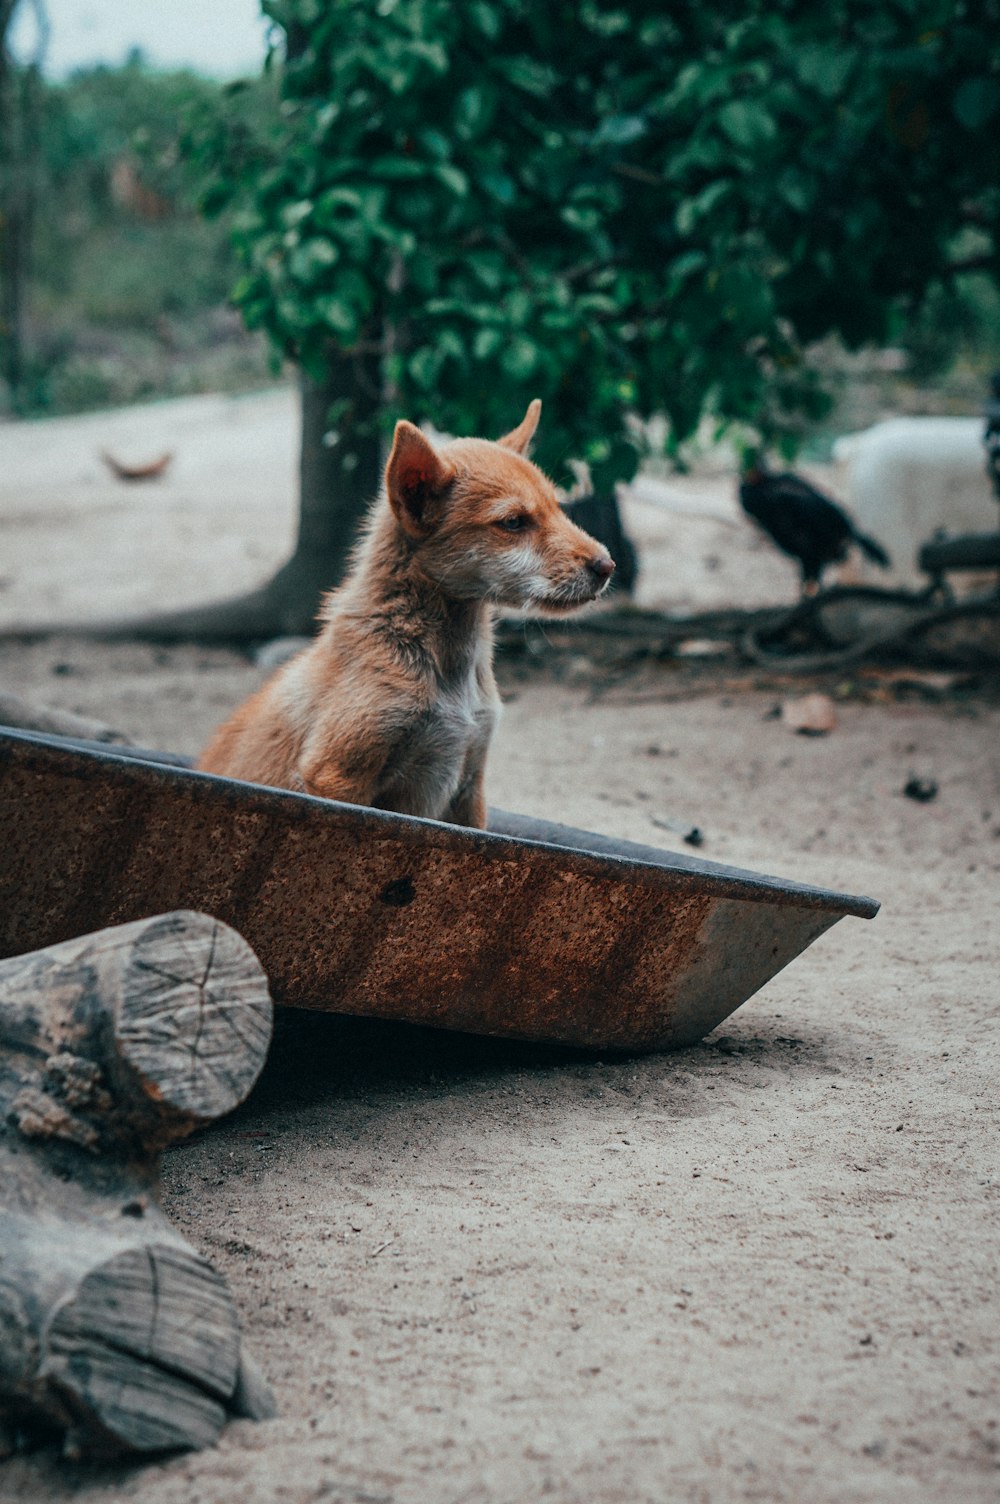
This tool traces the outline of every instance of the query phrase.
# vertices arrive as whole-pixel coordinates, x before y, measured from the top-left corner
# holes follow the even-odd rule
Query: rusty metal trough
[[[39,948],[100,927],[180,908],[202,910],[227,922],[248,938],[268,974],[274,998],[285,1005],[603,1049],[650,1050],[688,1045],[705,1035],[842,916],[874,917],[878,903],[494,810],[487,833],[195,773],[180,759],[0,730],[0,958]]]

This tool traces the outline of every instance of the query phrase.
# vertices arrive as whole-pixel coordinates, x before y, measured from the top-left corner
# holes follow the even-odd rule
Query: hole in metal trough
[[[388,883],[380,894],[381,901],[389,906],[402,907],[411,903],[417,894],[411,876],[405,876]]]

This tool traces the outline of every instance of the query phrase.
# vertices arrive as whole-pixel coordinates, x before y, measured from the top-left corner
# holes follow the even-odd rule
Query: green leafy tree
[[[235,275],[228,212],[209,223],[199,207],[214,182],[217,169],[202,156],[191,157],[184,149],[194,123],[203,135],[224,116],[229,140],[265,130],[278,115],[273,79],[257,80],[236,92],[186,70],[154,70],[137,51],[122,66],[89,68],[46,87],[43,126],[43,146],[46,192],[40,206],[36,266],[40,304],[93,327],[119,331],[148,329],[169,318],[194,327],[207,310],[225,306]]]
[[[15,401],[23,385],[27,354],[25,333],[27,293],[33,255],[34,235],[40,188],[41,63],[47,36],[46,16],[40,1],[34,7],[38,32],[37,56],[23,64],[12,55],[11,38],[19,0],[0,0],[0,376]]]
[[[275,78],[264,77],[234,92],[185,70],[156,72],[135,52],[123,66],[87,68],[58,81],[44,77],[39,55],[28,57],[23,26],[16,55],[8,42],[17,17],[39,12],[38,0],[0,0],[0,410],[29,413],[97,405],[155,393],[184,371],[186,352],[197,351],[205,313],[224,308],[235,277],[229,211],[210,224],[199,209],[219,170],[206,154],[192,158],[182,149],[195,120],[202,138],[224,117],[227,141],[264,133],[277,116]],[[180,358],[172,363],[167,355],[176,332],[181,336]],[[258,382],[267,371],[252,341]],[[47,32],[39,23],[38,52]]]
[[[569,456],[588,460],[599,489],[632,475],[638,460],[627,415],[666,414],[673,449],[706,417],[752,424],[764,440],[787,438],[824,409],[825,396],[803,350],[831,332],[853,345],[885,338],[926,293],[972,263],[999,272],[1000,0],[830,0],[742,0],[736,3],[488,0],[263,0],[284,49],[281,125],[233,166],[224,137],[216,137],[216,200],[244,193],[236,237],[247,269],[234,293],[239,306],[304,373],[301,523],[297,553],[276,580],[250,600],[173,620],[210,635],[304,627],[320,591],[339,579],[356,522],[379,484],[380,437],[400,413],[458,432],[502,433],[537,394],[545,405],[536,458],[558,477]]]

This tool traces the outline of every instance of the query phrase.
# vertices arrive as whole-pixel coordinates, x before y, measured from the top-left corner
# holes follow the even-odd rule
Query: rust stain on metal
[[[490,832],[480,832],[233,782],[124,753],[85,749],[25,733],[0,733],[0,956],[17,954],[105,925],[182,907],[205,910],[243,933],[263,962],[276,1000],[290,1005],[607,1049],[665,1048],[691,1042],[710,1030],[842,915],[873,916],[875,901],[755,874],[502,812],[492,812]]]

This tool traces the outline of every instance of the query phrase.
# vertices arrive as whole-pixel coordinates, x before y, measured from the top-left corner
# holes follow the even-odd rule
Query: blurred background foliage
[[[63,81],[37,80],[31,133],[31,249],[24,293],[23,353],[17,391],[0,394],[0,406],[22,415],[73,412],[165,395],[262,385],[272,378],[265,341],[248,333],[229,299],[238,269],[231,238],[231,214],[209,219],[200,208],[212,174],[187,147],[187,131],[196,127],[204,140],[208,123],[225,114],[229,136],[262,134],[277,117],[277,81],[270,75],[235,91],[189,72],[154,72],[135,54],[123,67],[86,70]]]
[[[675,457],[698,424],[735,421],[789,447],[878,414],[867,404],[920,407],[932,382],[936,407],[977,405],[987,369],[1000,363],[997,224],[1000,212],[1000,6],[992,0],[736,4],[567,2],[533,7],[524,0],[264,0],[276,47],[264,76],[236,86],[148,70],[140,58],[57,82],[39,81],[34,223],[21,376],[2,403],[21,413],[71,411],[162,394],[255,385],[269,378],[263,338],[246,335],[234,311],[320,384],[334,361],[364,360],[367,417],[385,429],[399,412],[457,431],[502,432],[536,393],[546,402],[539,458],[556,472],[569,454],[590,460],[599,486],[629,476],[639,458],[627,415],[666,415],[666,452]]]

